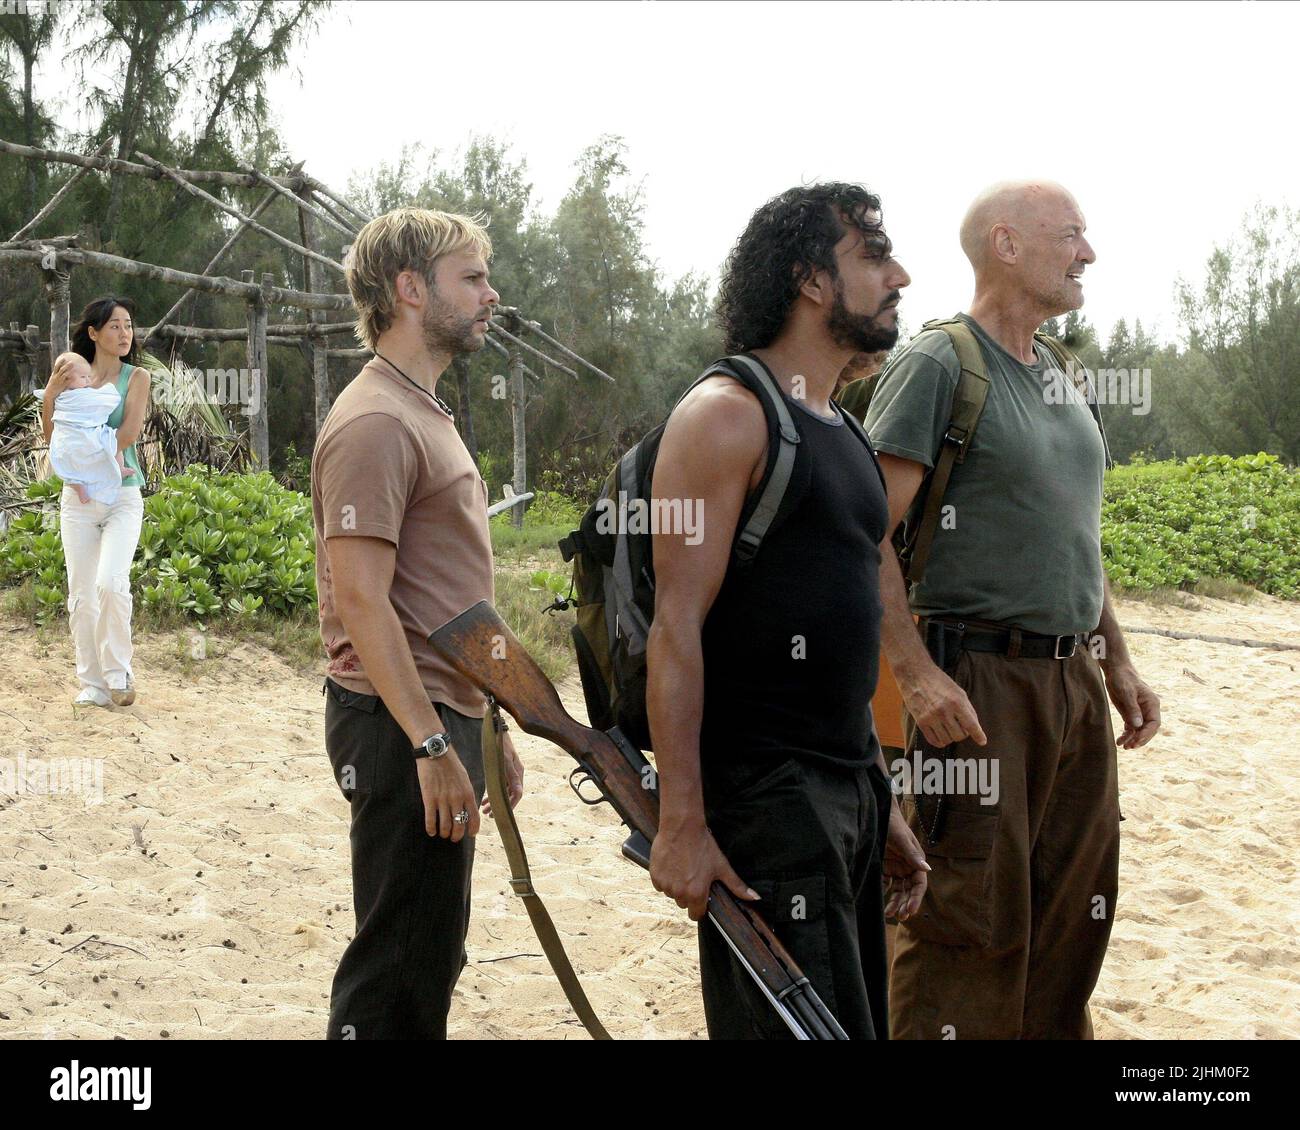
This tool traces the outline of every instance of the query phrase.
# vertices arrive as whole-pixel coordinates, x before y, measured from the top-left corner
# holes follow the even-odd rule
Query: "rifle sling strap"
[[[487,789],[492,811],[505,851],[511,874],[510,885],[523,902],[541,946],[571,1006],[593,1039],[608,1040],[613,1039],[596,1016],[572,966],[550,916],[534,887],[519,829],[509,801],[505,764],[495,723],[499,717],[499,707],[489,699],[489,707],[484,716],[482,731],[482,748]]]

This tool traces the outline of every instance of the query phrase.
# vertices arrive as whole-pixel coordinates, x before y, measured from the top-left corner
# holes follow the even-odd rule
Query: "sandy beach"
[[[102,758],[102,803],[80,795],[0,795],[0,1038],[321,1038],[335,963],[353,928],[347,842],[348,809],[330,774],[323,744],[321,682],[256,646],[209,641],[205,660],[181,661],[186,640],[171,632],[137,640],[138,703],[125,709],[76,708],[71,645],[61,624],[44,634],[16,621],[0,621],[0,760],[50,763],[50,759]],[[1101,1039],[1300,1037],[1300,947],[1294,849],[1300,838],[1300,653],[1131,633],[1129,639],[1139,670],[1163,698],[1165,726],[1150,747],[1120,753],[1123,842],[1120,901],[1112,946],[1094,1000],[1094,1023]],[[568,756],[515,730],[528,775],[519,815],[535,879],[599,1014],[619,1038],[703,1038],[704,1026],[697,985],[695,928],[618,850],[624,834],[612,810],[581,806],[567,787]],[[478,842],[474,917],[449,1028],[454,1038],[584,1039],[506,881],[503,853],[489,820]],[[1123,625],[1300,644],[1298,605],[1261,597],[1247,605],[1197,598],[1187,607],[1120,601]],[[561,687],[570,711],[583,717],[575,684]]]

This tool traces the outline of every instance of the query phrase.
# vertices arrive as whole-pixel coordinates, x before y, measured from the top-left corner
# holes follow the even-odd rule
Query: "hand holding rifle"
[[[678,906],[686,909],[692,921],[698,921],[707,913],[710,890],[715,881],[720,883],[739,899],[755,902],[759,897],[734,870],[704,823],[702,813],[698,819],[682,824],[666,820],[661,822],[658,833],[652,843],[650,862],[650,876],[655,889],[675,900]]]

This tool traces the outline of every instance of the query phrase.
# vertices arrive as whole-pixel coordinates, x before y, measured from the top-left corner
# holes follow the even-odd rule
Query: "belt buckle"
[[[1077,643],[1077,636],[1071,635],[1069,636],[1057,636],[1055,642],[1053,658],[1059,660],[1069,659],[1073,656]],[[1069,640],[1069,650],[1064,654],[1061,653],[1062,641]]]

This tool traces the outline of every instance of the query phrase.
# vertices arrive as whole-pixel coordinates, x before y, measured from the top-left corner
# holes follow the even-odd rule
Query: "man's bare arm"
[[[656,533],[653,544],[656,579],[655,611],[647,646],[647,710],[655,747],[660,795],[660,827],[652,849],[651,876],[656,888],[671,896],[697,920],[705,912],[710,884],[718,878],[740,897],[755,897],[726,861],[706,828],[700,773],[699,736],[703,710],[703,661],[701,638],[703,624],[725,577],[740,511],[766,454],[767,426],[760,403],[737,384],[719,379],[695,389],[674,413],[661,441],[652,487],[652,498],[698,500],[702,536],[696,545],[687,544],[683,535]]]
[[[1096,632],[1105,641],[1099,661],[1105,676],[1108,693],[1126,726],[1116,741],[1122,748],[1136,748],[1148,743],[1158,730],[1161,720],[1159,697],[1139,677],[1133,664],[1114,611],[1108,579],[1104,578],[1103,606]]]
[[[898,558],[892,542],[894,532],[912,504],[926,473],[922,464],[885,453],[877,453],[886,484],[889,502],[888,530],[880,545],[881,558],[880,581],[883,610],[882,644],[907,708],[929,743],[941,748],[969,737],[981,746],[988,743],[967,695],[932,660],[921,639],[912,616]]]
[[[410,739],[412,748],[445,728],[424,690],[402,626],[389,597],[395,565],[396,545],[381,538],[338,535],[326,541],[335,607],[365,673],[389,712]],[[478,803],[463,765],[454,750],[439,759],[420,758],[416,763],[426,810],[426,831],[459,841],[465,833],[476,834],[479,826]],[[463,809],[470,813],[469,825],[456,824],[451,817]]]

